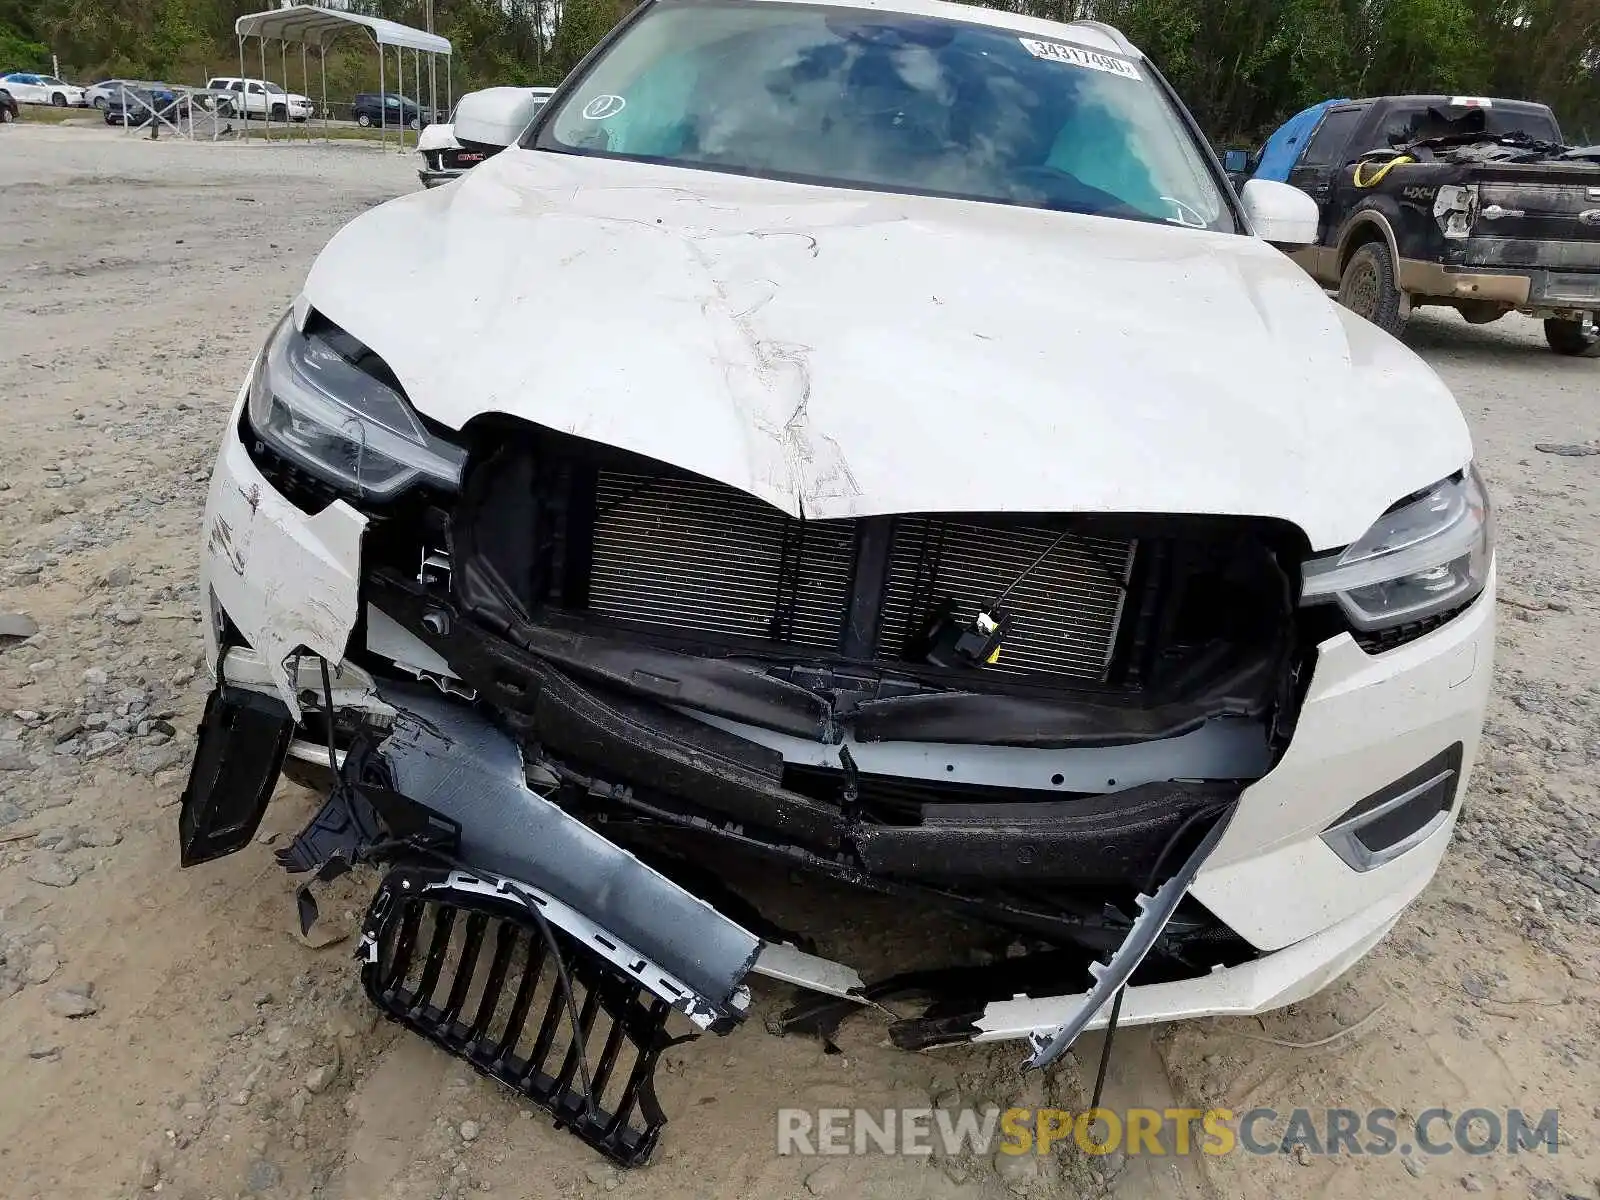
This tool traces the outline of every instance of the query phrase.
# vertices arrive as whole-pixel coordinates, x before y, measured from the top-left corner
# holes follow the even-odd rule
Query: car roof
[[[807,0],[822,6],[939,18],[986,26],[1073,42],[1082,46],[1128,57],[1143,58],[1143,54],[1119,31],[1110,25],[1094,21],[1061,22],[944,0]],[[792,0],[743,0],[747,3],[792,3]]]

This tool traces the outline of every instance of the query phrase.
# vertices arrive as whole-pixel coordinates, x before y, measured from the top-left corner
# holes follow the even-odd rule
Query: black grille
[[[614,620],[709,635],[770,640],[818,651],[841,652],[857,591],[874,590],[875,634],[866,640],[880,662],[917,661],[912,651],[938,610],[953,606],[956,620],[968,621],[1002,595],[1013,624],[994,670],[1047,673],[1093,682],[1104,682],[1116,639],[1135,550],[1133,540],[1090,536],[1038,524],[926,516],[816,521],[801,521],[730,486],[688,475],[602,469],[596,477],[587,589],[587,609]],[[885,533],[881,577],[857,574],[869,523]]]
[[[669,1005],[561,929],[549,926],[557,947],[553,950],[537,925],[514,905],[478,896],[421,894],[425,886],[438,886],[444,872],[398,867],[387,875],[373,900],[363,931],[371,948],[361,976],[369,998],[388,1016],[542,1107],[584,1141],[625,1166],[646,1161],[666,1121],[654,1095],[653,1076],[666,1036]],[[558,949],[572,984],[580,1038],[574,1043],[571,1018],[553,956]],[[583,1045],[596,1105],[593,1114],[586,1103],[576,1045]]]

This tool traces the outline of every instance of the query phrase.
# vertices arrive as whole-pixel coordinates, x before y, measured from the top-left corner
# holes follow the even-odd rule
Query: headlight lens
[[[1311,560],[1304,566],[1303,604],[1337,602],[1357,630],[1368,631],[1389,628],[1457,608],[1474,598],[1485,586],[1493,549],[1493,524],[1487,491],[1474,465],[1437,484],[1383,515],[1362,538],[1339,554]]]
[[[422,479],[452,490],[459,486],[466,450],[431,435],[401,394],[378,377],[389,373],[369,350],[343,331],[328,326],[304,336],[287,314],[270,335],[249,387],[248,414],[251,427],[271,447],[329,483],[359,497],[385,500]]]

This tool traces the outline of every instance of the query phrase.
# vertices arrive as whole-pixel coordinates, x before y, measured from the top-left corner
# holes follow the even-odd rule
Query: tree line
[[[1541,100],[1553,106],[1572,142],[1600,141],[1600,0],[978,0],[992,7],[1060,20],[1097,19],[1116,25],[1155,60],[1218,143],[1254,143],[1292,112],[1323,98],[1411,92],[1488,95]],[[271,0],[0,0],[0,69],[50,69],[52,53],[73,81],[120,76],[197,83],[209,75],[236,73],[238,56],[232,21]],[[630,8],[633,0],[432,0],[434,29],[452,39],[454,93],[496,83],[553,84]],[[375,55],[352,37],[327,55],[329,97],[343,97],[378,85]],[[346,0],[350,8],[422,27],[429,0]],[[284,85],[299,88],[299,67],[291,63]],[[277,78],[277,64],[268,56],[268,75]]]

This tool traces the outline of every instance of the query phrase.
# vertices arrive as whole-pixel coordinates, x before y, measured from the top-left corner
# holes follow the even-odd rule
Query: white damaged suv
[[[284,762],[339,780],[283,863],[321,874],[365,858],[389,864],[363,942],[368,991],[388,1012],[539,1101],[623,1162],[647,1155],[660,1122],[567,1068],[545,1072],[513,964],[554,948],[632,1038],[659,1012],[720,1029],[747,1014],[752,976],[773,976],[848,1007],[896,989],[828,956],[829,927],[781,931],[711,863],[746,860],[900,898],[910,923],[948,910],[1017,938],[1025,953],[973,968],[889,1032],[901,1046],[1027,1037],[1039,1066],[1120,1001],[1124,1023],[1261,1012],[1321,989],[1373,948],[1428,883],[1446,850],[1477,750],[1491,670],[1494,578],[1491,517],[1462,413],[1435,373],[1393,338],[1337,306],[1275,246],[1314,240],[1315,206],[1294,189],[1254,180],[1237,194],[1157,68],[1114,30],[922,0],[646,0],[557,92],[518,141],[446,188],[404,196],[360,216],[332,239],[244,381],[224,434],[205,520],[203,572],[216,683],[182,814],[185,863],[245,846]]]

